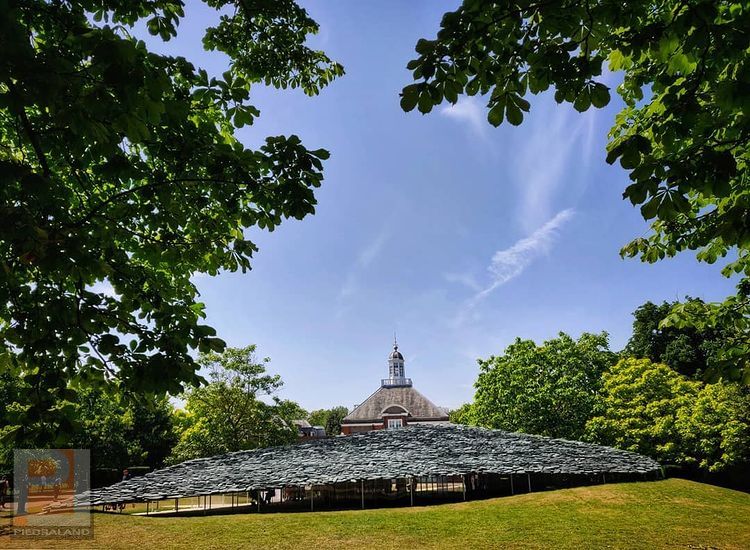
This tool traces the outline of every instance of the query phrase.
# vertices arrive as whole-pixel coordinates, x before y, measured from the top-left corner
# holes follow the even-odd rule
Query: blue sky
[[[412,80],[405,66],[419,37],[434,37],[442,14],[459,3],[429,0],[362,2],[330,0],[302,3],[322,28],[312,42],[345,66],[347,74],[313,99],[298,91],[252,90],[262,117],[238,135],[249,146],[258,146],[267,135],[298,134],[309,148],[324,147],[330,151],[316,214],[301,221],[289,220],[273,233],[250,231],[260,249],[250,273],[196,278],[211,324],[231,346],[255,344],[286,383],[281,396],[295,400],[308,409],[359,403],[388,375],[386,362],[395,330],[413,384],[438,405],[454,408],[472,397],[478,358],[500,353],[516,336],[542,341],[560,332],[609,331],[613,350],[622,348],[630,333],[633,309],[645,301],[671,300],[689,295],[715,300],[731,292],[732,283],[719,276],[719,267],[699,264],[690,254],[652,265],[619,258],[620,246],[649,232],[638,211],[620,197],[628,181],[625,170],[604,163],[606,135],[620,103],[582,115],[555,103],[550,94],[531,98],[532,110],[521,127],[489,127],[481,100],[463,100],[454,108],[439,107],[428,116],[400,111],[398,91]],[[213,15],[198,0],[189,0],[178,40],[153,48],[184,56],[216,74],[225,70],[225,58],[201,51],[202,30]]]

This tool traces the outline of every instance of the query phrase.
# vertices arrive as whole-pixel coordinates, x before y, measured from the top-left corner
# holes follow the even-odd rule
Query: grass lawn
[[[483,501],[422,507],[357,511],[166,518],[94,514],[95,540],[82,543],[53,544],[37,541],[33,548],[157,548],[161,549],[178,548],[305,548],[309,550],[376,548],[461,548],[637,548],[750,549],[750,495],[716,487],[678,479],[664,481],[605,485],[536,493]],[[27,547],[5,536],[0,536],[0,548],[22,548]]]

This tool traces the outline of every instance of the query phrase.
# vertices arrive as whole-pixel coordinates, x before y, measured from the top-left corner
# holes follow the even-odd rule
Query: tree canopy
[[[479,361],[479,375],[475,385],[476,391],[474,402],[468,412],[464,407],[458,411],[459,420],[488,427],[570,439],[581,439],[585,426],[592,413],[601,383],[601,375],[616,359],[615,354],[609,351],[607,334],[583,334],[577,341],[562,332],[558,337],[537,345],[533,341],[518,339],[505,350],[504,354]]]
[[[684,474],[704,479],[709,474],[733,486],[742,487],[750,467],[750,386],[722,379],[703,382],[703,371],[711,368],[716,343],[723,337],[712,330],[699,331],[692,327],[660,327],[660,320],[679,304],[666,302],[660,305],[647,302],[634,311],[633,333],[625,349],[617,354],[610,352],[606,334],[583,334],[577,341],[565,334],[539,345],[529,340],[516,339],[502,355],[480,360],[474,400],[450,412],[451,422],[596,442],[645,454],[665,464],[677,466]],[[686,304],[698,301],[688,298]]]
[[[688,380],[664,364],[653,363],[648,359],[627,358],[622,360],[603,376],[603,398],[598,410],[599,414],[591,418],[587,426],[587,435],[594,441],[641,453],[669,463],[684,463],[689,460],[689,454],[683,443],[678,430],[677,420],[679,412],[694,402],[699,390],[699,383]]]
[[[622,360],[603,376],[602,396],[595,414],[586,425],[586,437],[590,440],[649,455],[664,463],[698,467],[708,471],[718,471],[734,465],[750,462],[750,394],[737,384],[728,383],[706,384],[688,379],[665,365],[645,359],[628,358]]]
[[[82,389],[77,393],[75,402],[61,401],[54,405],[69,408],[65,415],[71,424],[70,432],[62,435],[67,444],[73,447],[91,449],[91,469],[114,469],[119,473],[126,467],[141,466],[153,469],[162,466],[176,442],[176,436],[173,426],[173,409],[167,398],[147,395],[134,399],[126,399],[98,389]],[[12,471],[14,438],[7,435],[23,431],[20,439],[48,447],[59,441],[50,432],[32,433],[39,427],[38,423],[25,424],[30,415],[27,406],[20,401],[19,388],[26,382],[6,374],[0,375],[0,475]]]
[[[146,400],[122,402],[115,397],[98,390],[84,390],[79,393],[76,415],[76,421],[82,425],[70,443],[73,447],[91,449],[91,469],[110,468],[120,471],[131,466],[146,466],[152,469],[162,467],[176,442],[176,435],[173,428],[172,413],[172,406],[166,397]]]
[[[716,329],[707,328],[703,330],[699,330],[692,326],[679,327],[673,326],[663,326],[663,321],[680,302],[663,302],[660,306],[648,301],[634,311],[633,332],[623,352],[624,356],[649,359],[656,363],[663,363],[685,376],[698,379],[715,371],[716,351],[721,345],[721,332]],[[689,299],[685,303],[695,302],[701,304],[701,300]]]
[[[571,103],[578,112],[606,106],[611,100],[611,90],[603,74],[604,66],[623,78],[616,90],[623,104],[610,131],[606,159],[610,164],[619,161],[632,180],[623,193],[651,224],[652,233],[625,246],[620,253],[652,263],[685,250],[695,250],[699,260],[711,263],[729,255],[723,274],[742,274],[737,294],[722,304],[690,304],[678,308],[667,322],[680,325],[721,326],[732,331],[719,351],[727,376],[750,378],[750,245],[748,220],[750,141],[750,32],[750,4],[745,1],[683,0],[618,2],[611,0],[496,1],[464,0],[458,10],[444,14],[436,40],[420,39],[415,46],[418,57],[407,64],[416,82],[405,87],[401,95],[401,108],[426,113],[442,102],[456,103],[460,95],[480,95],[486,100],[489,124],[497,126],[507,120],[512,125],[521,124],[532,106],[526,97],[553,89],[555,101]]]
[[[291,422],[305,412],[296,404],[278,399],[275,394],[283,384],[279,375],[267,374],[266,369],[269,359],[257,360],[255,356],[255,345],[242,348],[228,348],[222,353],[201,354],[197,362],[209,371],[210,383],[189,389],[184,396],[186,401],[185,408],[176,421],[180,432],[180,438],[172,453],[170,462],[179,462],[189,459],[242,450],[294,442],[298,436],[297,427]]]
[[[341,435],[341,422],[348,413],[348,408],[344,406],[338,406],[328,409],[320,409],[312,411],[308,417],[309,424],[316,426],[323,426],[327,436],[331,437]]]
[[[162,55],[150,50],[135,30],[143,24],[153,36],[165,41],[177,36],[184,9],[183,0],[73,0],[65,2],[0,0],[0,342],[3,368],[24,368],[27,386],[39,390],[22,396],[37,418],[45,415],[56,433],[69,433],[58,400],[75,400],[76,388],[113,383],[126,392],[180,392],[186,383],[196,384],[198,367],[190,351],[220,351],[225,345],[202,320],[206,315],[191,276],[248,269],[257,247],[247,236],[248,227],[271,231],[286,218],[301,218],[315,211],[314,189],[321,185],[325,149],[307,150],[297,136],[271,136],[256,150],[248,149],[235,136],[236,129],[251,124],[260,112],[249,102],[251,87],[260,84],[280,88],[293,87],[313,95],[344,72],[340,65],[305,45],[306,37],[319,31],[316,23],[293,0],[205,0],[205,5],[221,14],[218,24],[205,30],[203,47],[228,55],[228,69],[221,75],[211,74],[182,57]]]
[[[699,392],[692,406],[681,411],[678,422],[686,447],[690,449],[697,466],[708,471],[719,471],[735,465],[750,464],[750,391],[746,388],[734,383],[719,382],[714,384],[706,384]]]

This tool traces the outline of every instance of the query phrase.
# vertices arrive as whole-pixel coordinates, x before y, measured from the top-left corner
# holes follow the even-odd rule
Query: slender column
[[[314,485],[311,485],[310,497],[311,511],[314,511]]]
[[[364,479],[362,479],[361,482],[361,506],[363,510],[365,508],[365,504],[364,485]]]
[[[514,495],[514,488],[513,479],[513,475],[511,472],[510,476],[510,480],[511,494]]]
[[[210,493],[208,496],[208,506],[209,510],[211,509],[212,501],[212,496]]]
[[[147,517],[149,514],[149,503],[150,502],[146,501],[147,508],[146,513]]]
[[[178,511],[178,500],[180,499],[176,498],[175,499],[175,513],[179,512]]]
[[[531,480],[530,473],[527,473],[528,483],[528,491],[529,493],[532,492]]]
[[[462,477],[462,486],[463,500],[466,501],[466,474],[463,474]]]
[[[257,504],[257,511],[260,512],[261,506],[261,494],[260,490],[256,490]]]
[[[603,483],[607,484],[606,483],[606,474],[604,471],[602,474]]]
[[[413,506],[414,504],[414,477],[412,477],[411,476],[409,488],[410,486],[410,505]]]

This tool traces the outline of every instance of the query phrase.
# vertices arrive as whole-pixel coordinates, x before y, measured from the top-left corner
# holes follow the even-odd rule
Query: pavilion
[[[650,458],[627,451],[586,443],[458,425],[422,425],[319,440],[286,446],[242,451],[189,461],[83,494],[77,505],[104,506],[144,503],[145,513],[223,513],[235,511],[312,510],[422,504],[483,498],[571,486],[620,481],[655,480],[662,477],[659,464]]]

